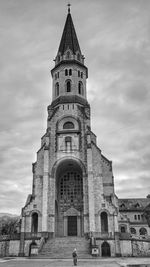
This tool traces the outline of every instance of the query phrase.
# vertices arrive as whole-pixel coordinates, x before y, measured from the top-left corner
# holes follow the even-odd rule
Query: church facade
[[[20,255],[27,255],[31,249],[31,245],[38,247],[38,253],[40,254],[48,242],[60,240],[71,240],[75,237],[81,241],[86,240],[89,247],[88,254],[96,253],[100,256],[115,256],[124,255],[122,250],[128,250],[129,243],[134,237],[134,240],[147,240],[147,250],[148,252],[150,230],[143,210],[150,204],[150,198],[132,200],[118,199],[114,190],[114,179],[112,166],[112,162],[103,155],[100,148],[97,146],[96,135],[92,132],[91,127],[90,105],[87,99],[87,90],[86,86],[88,75],[88,69],[84,62],[85,59],[81,51],[78,40],[69,8],[59,48],[55,60],[55,67],[51,70],[52,80],[52,101],[47,110],[48,111],[47,126],[46,132],[41,139],[41,146],[37,153],[37,159],[33,166],[33,178],[32,193],[28,197],[25,205],[22,210],[20,246]],[[92,248],[96,249],[92,253]]]

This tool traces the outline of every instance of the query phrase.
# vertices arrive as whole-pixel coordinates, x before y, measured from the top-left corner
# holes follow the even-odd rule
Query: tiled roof
[[[73,23],[72,18],[70,13],[68,13],[66,21],[63,32],[60,44],[58,51],[61,55],[63,55],[65,51],[69,48],[74,54],[78,51],[79,51],[81,55],[81,51],[79,45],[79,44],[75,30]]]
[[[150,198],[132,198],[134,199],[130,198],[132,199],[118,199],[119,207],[120,210],[128,211],[137,210],[142,210],[146,208],[149,203],[150,205]]]

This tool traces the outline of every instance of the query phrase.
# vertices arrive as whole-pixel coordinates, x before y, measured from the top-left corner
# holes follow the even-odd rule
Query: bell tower
[[[100,149],[97,145],[96,135],[91,130],[90,106],[87,100],[86,83],[88,76],[88,70],[84,63],[84,57],[81,51],[70,12],[70,4],[62,36],[56,57],[54,67],[51,71],[52,79],[52,102],[48,107],[47,128],[45,133],[41,139],[41,146],[37,153],[37,159],[33,166],[33,179],[32,194],[29,195],[26,203],[22,210],[22,217],[20,250],[21,256],[24,252],[25,241],[26,237],[34,236],[35,240],[41,237],[41,244],[43,244],[42,238],[55,239],[62,237],[66,238],[71,236],[75,236],[83,241],[83,237],[103,239],[114,240],[113,247],[117,246],[116,235],[118,231],[118,211],[117,200],[114,191],[114,181],[112,169],[112,163],[102,154]],[[103,248],[106,245],[110,248],[108,244],[103,244]]]

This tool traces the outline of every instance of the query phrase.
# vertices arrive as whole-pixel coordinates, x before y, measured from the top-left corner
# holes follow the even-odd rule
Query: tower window
[[[68,121],[69,122],[65,122],[63,126],[63,129],[74,129],[74,124],[73,123]]]
[[[81,72],[81,78],[83,78],[83,72]]]
[[[65,76],[68,76],[68,71],[69,70],[65,69]]]
[[[59,83],[57,82],[55,86],[55,95],[56,97],[59,96]]]
[[[69,76],[73,75],[72,74],[72,69],[69,69]]]
[[[69,81],[67,81],[66,86],[66,90],[67,92],[71,92],[71,82]]]
[[[58,71],[57,76],[59,79],[59,73]]]
[[[79,82],[78,85],[78,93],[81,95],[83,95],[83,86],[82,82]]]
[[[78,71],[78,77],[80,77],[80,71]]]

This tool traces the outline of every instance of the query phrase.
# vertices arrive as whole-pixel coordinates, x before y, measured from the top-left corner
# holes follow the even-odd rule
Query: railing
[[[94,232],[93,235],[94,238],[105,238],[103,239],[108,238],[114,238],[114,233],[112,232]]]
[[[0,235],[0,241],[11,240],[19,240],[20,238],[20,233],[15,233],[17,234],[4,235]]]
[[[25,235],[25,239],[40,239],[42,235],[42,233],[41,232],[35,233],[30,232],[26,232]]]

